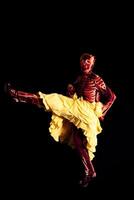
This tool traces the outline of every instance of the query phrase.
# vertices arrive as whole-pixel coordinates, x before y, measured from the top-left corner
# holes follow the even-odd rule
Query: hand
[[[73,85],[72,84],[68,84],[67,88],[67,92],[68,96],[72,97],[74,95],[75,91],[75,89]]]
[[[68,84],[67,89],[69,91],[74,91],[74,86],[72,84]]]
[[[102,121],[104,120],[104,116],[99,117],[99,120]]]

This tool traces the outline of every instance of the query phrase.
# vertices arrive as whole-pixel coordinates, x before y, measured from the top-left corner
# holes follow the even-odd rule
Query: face
[[[92,70],[92,68],[94,64],[95,60],[93,56],[92,57],[85,60],[81,60],[80,63],[81,69],[83,74],[84,73],[85,74],[89,74]]]

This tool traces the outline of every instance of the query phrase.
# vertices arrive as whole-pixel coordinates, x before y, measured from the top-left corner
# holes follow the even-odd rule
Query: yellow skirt
[[[83,133],[86,137],[87,141],[87,147],[89,155],[91,160],[94,158],[94,152],[96,151],[97,139],[97,134],[101,133],[102,129],[100,122],[98,118],[103,115],[102,114],[102,103],[98,102],[89,103],[82,98],[78,98],[76,94],[71,98],[68,97],[57,93],[45,94],[41,92],[39,92],[40,98],[42,98],[45,110],[49,112],[52,112],[52,120],[51,120],[49,129],[50,133],[55,140],[58,141],[60,140],[64,142],[69,136],[70,138],[70,139],[68,143],[71,144],[71,135],[70,133],[73,123],[78,129],[81,128],[83,132]]]

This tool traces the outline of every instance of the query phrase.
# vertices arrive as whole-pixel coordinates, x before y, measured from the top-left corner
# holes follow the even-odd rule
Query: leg
[[[87,129],[88,129],[88,127],[87,123],[84,122],[88,120],[88,124],[89,124],[91,120],[91,124],[95,119],[95,129],[94,127],[88,130],[89,131],[94,131],[95,133],[98,131],[97,122],[97,117],[93,112],[88,103],[85,106],[85,102],[81,101],[78,99],[73,99],[56,93],[48,94],[44,94],[40,92],[40,96],[43,100],[43,102],[47,111],[51,111],[53,112],[55,116],[57,116],[61,118],[65,118],[65,119],[73,124],[73,130],[67,128],[69,127],[64,127],[64,123],[58,124],[57,121],[53,124],[51,124],[53,129],[49,129],[52,134],[53,135],[57,135],[59,136],[55,138],[57,142],[59,137],[61,142],[65,142],[71,146],[71,147],[74,146],[81,158],[85,171],[85,179],[91,179],[91,178],[96,176],[94,168],[89,157],[89,155],[87,149],[86,138],[83,134],[83,133],[76,128],[77,124],[80,128],[82,122],[84,126],[85,124]],[[84,113],[87,109],[87,116],[89,113],[89,117],[85,118],[85,113]],[[70,131],[74,132],[70,135]],[[73,139],[72,137],[73,134]]]
[[[20,102],[34,104],[40,107],[43,106],[42,100],[41,99],[38,94],[34,94],[21,91],[18,91],[14,89],[9,85],[11,84],[8,84],[5,89],[6,91],[12,98],[15,102]]]
[[[80,182],[81,186],[86,187],[90,181],[93,177],[97,177],[96,176],[95,170],[89,156],[88,152],[86,148],[86,142],[87,144],[86,137],[82,134],[83,133],[78,130],[78,131],[74,133],[74,140],[75,146],[81,158],[82,163],[84,168],[84,176],[83,176],[81,181]]]

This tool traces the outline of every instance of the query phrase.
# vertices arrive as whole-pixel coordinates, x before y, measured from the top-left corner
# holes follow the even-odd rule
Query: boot
[[[86,148],[86,138],[81,131],[80,132],[79,130],[74,133],[74,139],[75,147],[81,159],[84,170],[82,177],[82,178],[79,183],[82,187],[87,187],[90,181],[95,177],[96,177],[96,173],[92,163],[89,156],[88,151]]]
[[[81,157],[82,163],[84,168],[84,172],[82,178],[79,183],[81,183],[79,184],[83,187],[87,187],[88,185],[92,180],[92,179],[96,177],[96,173],[93,166],[92,161],[91,163],[90,159],[88,155],[85,155],[85,152],[81,153],[83,154]]]

